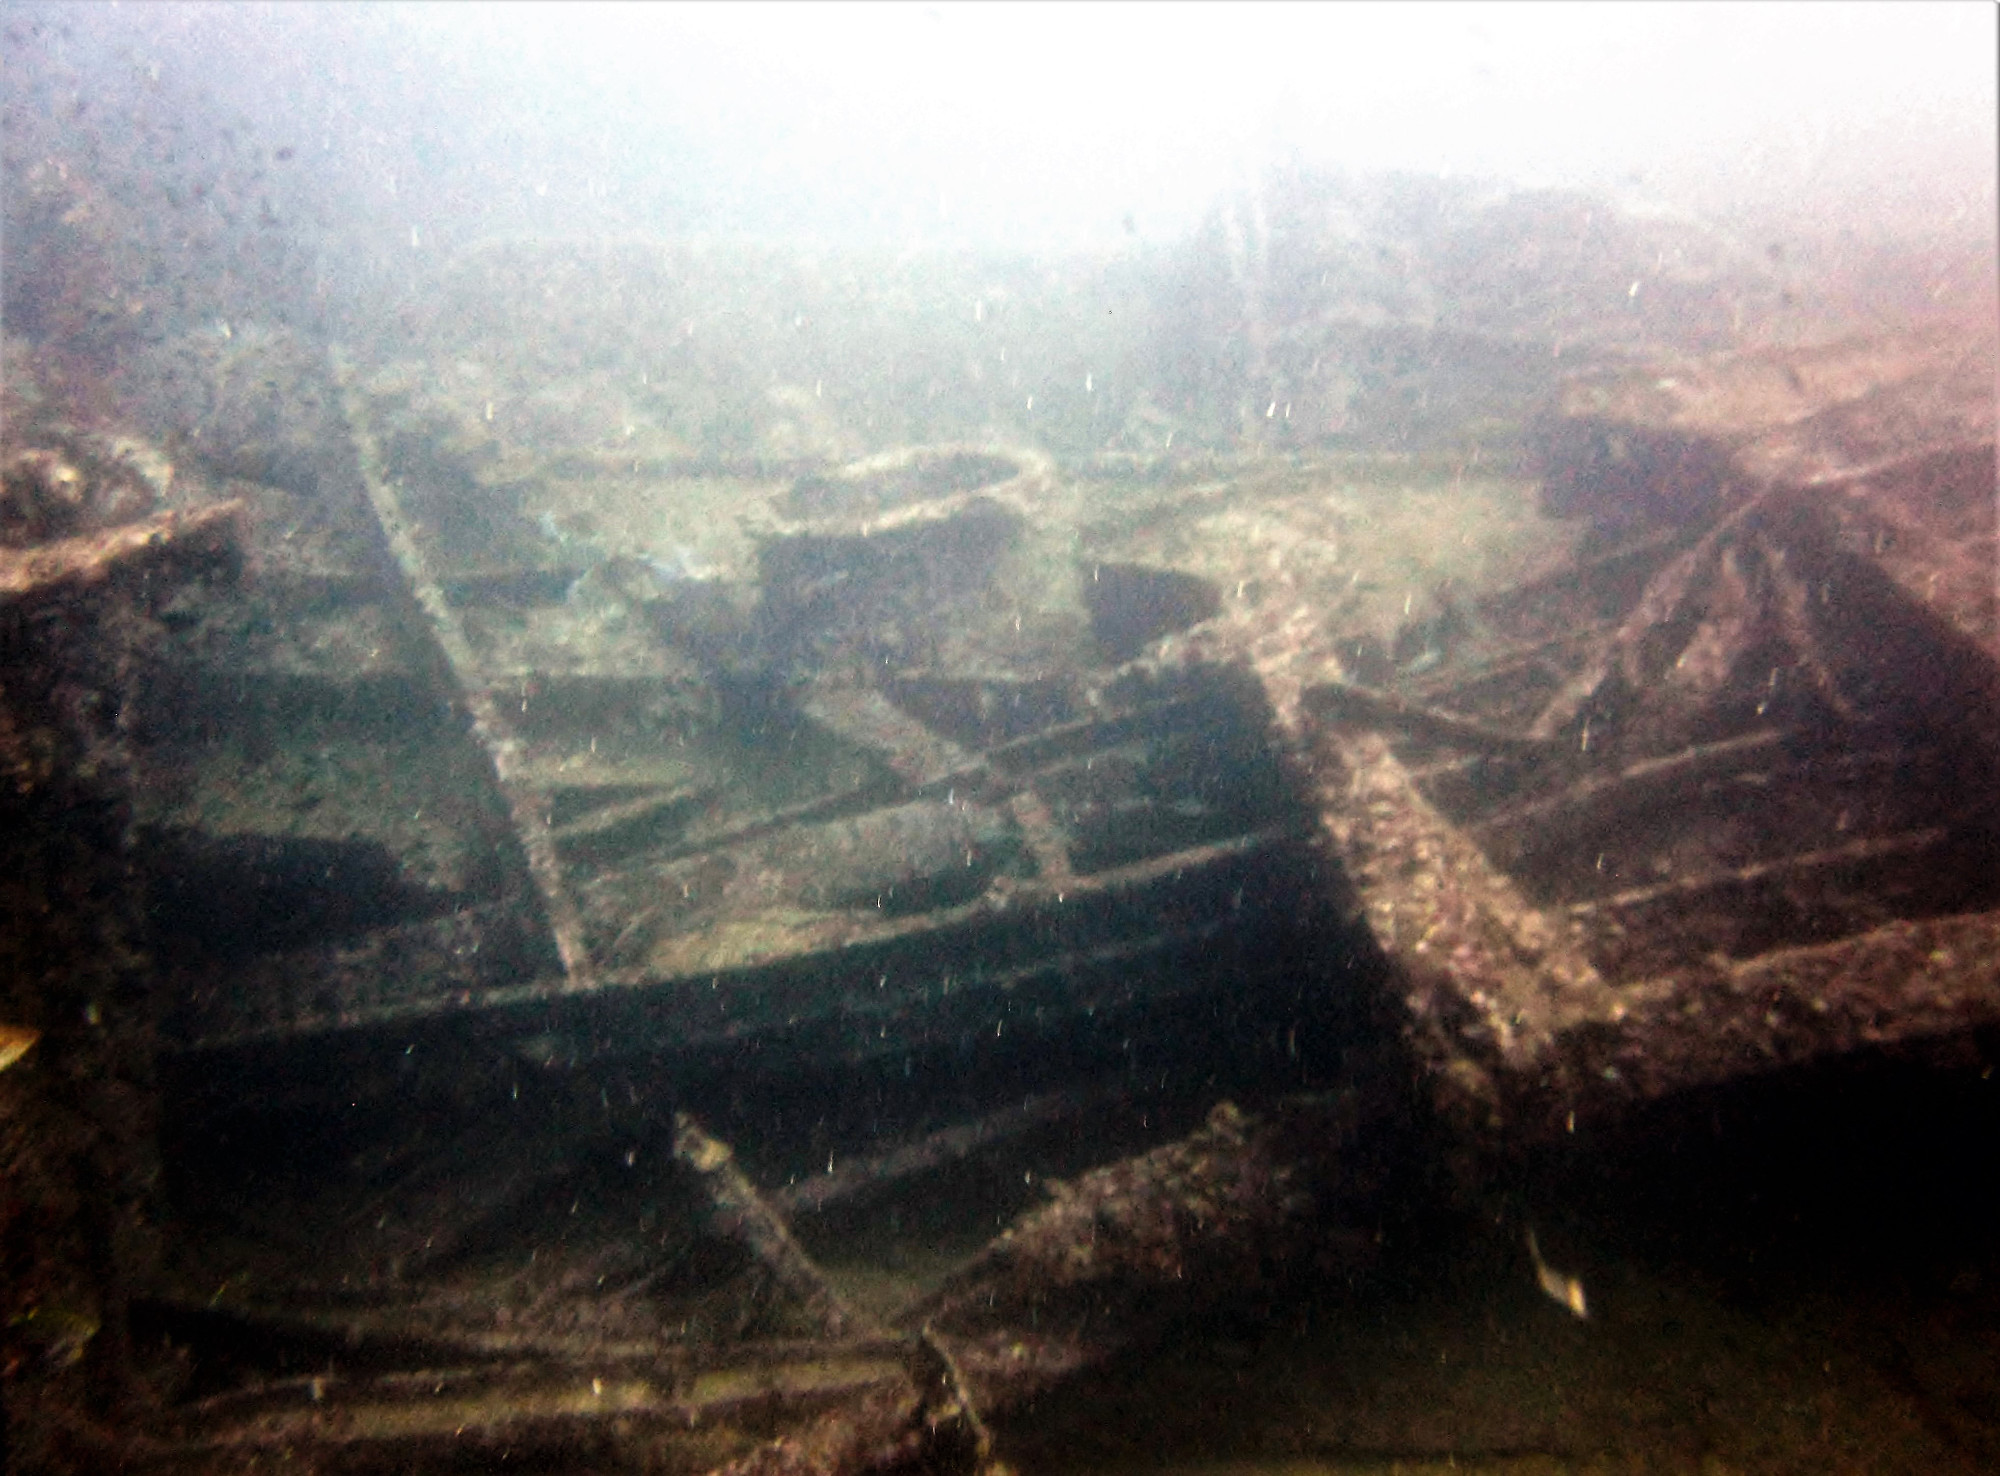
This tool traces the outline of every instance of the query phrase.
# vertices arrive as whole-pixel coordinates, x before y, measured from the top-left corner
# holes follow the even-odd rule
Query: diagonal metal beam
[[[421,610],[455,686],[457,699],[468,715],[473,736],[487,756],[526,858],[529,873],[543,904],[570,990],[587,990],[595,984],[595,973],[585,942],[580,912],[567,886],[551,829],[546,798],[523,780],[522,746],[480,668],[460,621],[418,545],[392,476],[388,474],[364,400],[347,359],[336,350],[330,353],[343,411],[370,507],[409,592]]]

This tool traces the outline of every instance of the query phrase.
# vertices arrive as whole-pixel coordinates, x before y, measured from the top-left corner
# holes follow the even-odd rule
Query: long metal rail
[[[491,686],[484,679],[463,627],[416,541],[393,479],[388,475],[364,400],[346,358],[335,349],[330,359],[367,500],[410,594],[424,615],[470,721],[471,732],[491,764],[534,885],[542,901],[570,991],[587,990],[595,985],[595,972],[584,937],[581,915],[567,886],[551,829],[546,797],[522,780],[521,744]]]

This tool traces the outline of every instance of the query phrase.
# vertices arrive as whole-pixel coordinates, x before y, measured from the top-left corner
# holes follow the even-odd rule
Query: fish
[[[684,544],[675,544],[670,558],[654,554],[642,555],[640,561],[663,591],[676,585],[692,581],[702,581],[712,577],[712,572],[701,563],[691,548]]]
[[[705,584],[714,577],[714,571],[702,563],[687,545],[674,545],[671,557],[655,554],[596,556],[566,588],[564,600],[571,605],[615,607],[619,612],[632,603],[648,603],[660,597],[685,592],[691,586]],[[565,547],[589,550],[581,539],[565,536]]]
[[[0,1024],[0,1070],[4,1070],[16,1063],[40,1040],[40,1032],[30,1027]]]
[[[1585,1292],[1580,1279],[1553,1269],[1542,1257],[1534,1230],[1531,1226],[1526,1233],[1526,1242],[1540,1288],[1547,1295],[1579,1319],[1587,1320],[1589,1316]]]

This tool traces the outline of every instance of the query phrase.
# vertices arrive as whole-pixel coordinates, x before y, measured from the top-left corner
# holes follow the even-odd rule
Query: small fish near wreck
[[[1531,1227],[1526,1233],[1526,1242],[1539,1287],[1549,1297],[1581,1320],[1588,1320],[1589,1315],[1585,1291],[1580,1279],[1552,1268],[1545,1260],[1540,1251],[1535,1233]]]

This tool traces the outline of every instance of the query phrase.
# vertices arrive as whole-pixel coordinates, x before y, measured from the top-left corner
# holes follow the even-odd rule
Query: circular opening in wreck
[[[810,474],[797,480],[784,499],[783,510],[792,517],[808,519],[872,516],[926,501],[944,498],[1003,483],[1020,475],[1022,468],[1014,459],[1001,455],[967,451],[909,452],[889,462],[881,458],[830,473]]]

